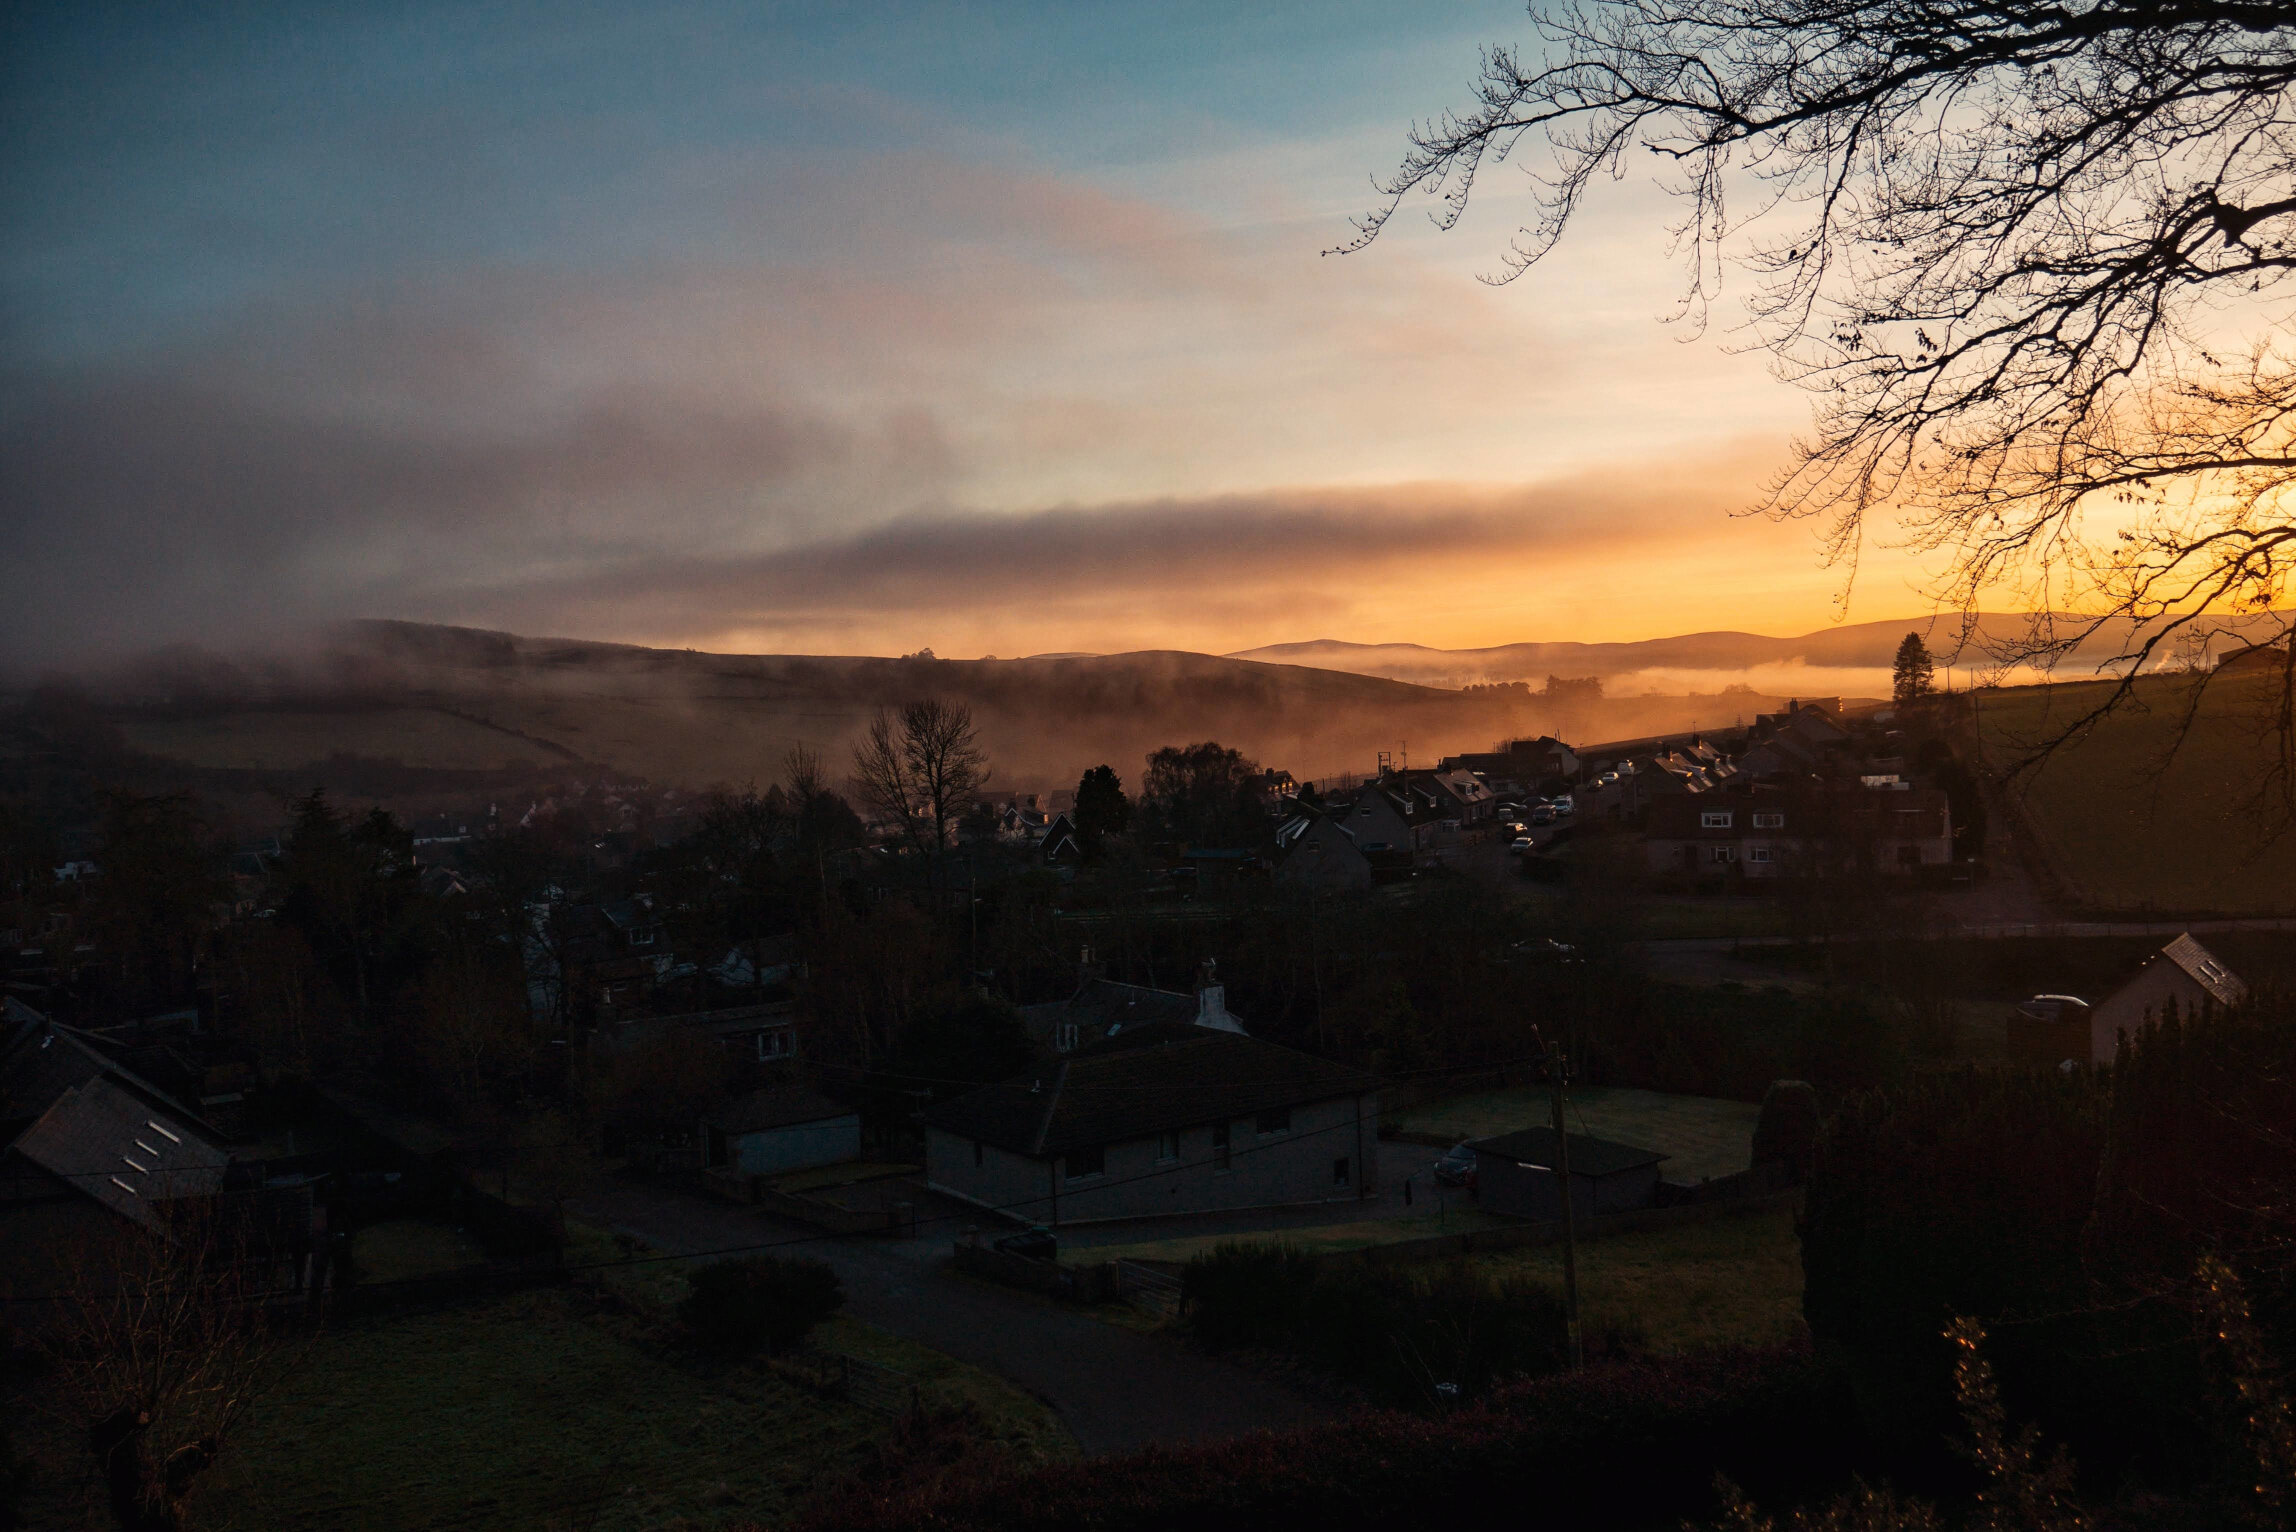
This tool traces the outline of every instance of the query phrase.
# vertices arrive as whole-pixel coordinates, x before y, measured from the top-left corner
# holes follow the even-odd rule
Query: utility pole
[[[1561,1194],[1563,1217],[1564,1288],[1569,1366],[1574,1370],[1583,1369],[1584,1355],[1575,1260],[1575,1212],[1570,1169],[1566,1115],[1567,1054],[1558,1044],[1544,1050],[1551,1091],[1553,1125],[1558,1139],[1556,1172]]]

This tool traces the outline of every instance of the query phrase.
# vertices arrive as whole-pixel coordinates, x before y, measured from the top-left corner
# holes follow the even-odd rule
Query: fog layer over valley
[[[177,781],[213,796],[275,797],[317,785],[401,801],[515,781],[529,774],[600,768],[686,788],[769,780],[792,744],[820,750],[839,774],[874,709],[930,695],[970,705],[992,758],[996,792],[1072,788],[1081,771],[1106,761],[1130,782],[1154,748],[1212,738],[1307,779],[1371,773],[1382,750],[1424,763],[1523,734],[1559,733],[1577,741],[1734,724],[1779,699],[1741,690],[1715,695],[1548,699],[1535,688],[1448,690],[1327,668],[1175,652],[969,660],[720,654],[538,638],[461,628],[378,622],[336,627],[296,653],[229,657],[192,649],[163,650],[100,672],[51,678],[19,696],[23,760],[63,742],[101,776],[128,776],[153,789]]]

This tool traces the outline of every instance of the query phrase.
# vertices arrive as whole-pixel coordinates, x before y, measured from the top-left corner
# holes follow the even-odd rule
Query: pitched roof
[[[1670,1158],[1661,1152],[1573,1133],[1568,1136],[1572,1174],[1599,1177],[1648,1166]],[[1549,1168],[1555,1166],[1559,1140],[1551,1127],[1535,1127],[1475,1142],[1472,1146],[1477,1151]]]
[[[2173,963],[2203,988],[2217,1003],[2228,1006],[2239,1004],[2248,994],[2248,986],[2186,931],[2167,945],[2159,955]]]
[[[89,1034],[57,1022],[10,998],[0,1015],[0,1122],[27,1121],[44,1113],[65,1091],[106,1076],[153,1106],[169,1110],[211,1136],[214,1130],[181,1100],[130,1069]]]
[[[1039,1043],[1052,1041],[1062,1025],[1075,1025],[1079,1039],[1093,1043],[1130,1029],[1161,1022],[1192,1023],[1199,1013],[1199,1000],[1193,995],[1124,984],[1096,977],[1088,979],[1066,1000],[1022,1007],[1023,1024]]]
[[[754,1090],[727,1103],[708,1118],[708,1127],[730,1134],[746,1134],[855,1115],[857,1109],[827,1097],[807,1086],[785,1084]]]
[[[1041,1159],[1078,1147],[1109,1143],[1376,1090],[1380,1082],[1365,1072],[1259,1039],[1179,1022],[1125,1031],[1118,1039],[1068,1057],[1035,1076],[1020,1076],[953,1099],[929,1109],[924,1120],[933,1128]]]
[[[12,1146],[14,1151],[117,1212],[150,1229],[161,1227],[156,1204],[172,1199],[212,1194],[221,1188],[228,1155],[187,1123],[145,1103],[107,1078],[99,1077],[66,1091]]]

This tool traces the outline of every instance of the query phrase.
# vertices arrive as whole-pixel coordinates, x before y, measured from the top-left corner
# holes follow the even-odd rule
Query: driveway
[[[1302,1425],[1329,1415],[1328,1407],[1275,1381],[1201,1353],[1177,1338],[1118,1328],[1036,1297],[952,1274],[945,1259],[961,1222],[929,1223],[917,1240],[839,1239],[705,1195],[618,1178],[594,1187],[569,1205],[586,1216],[637,1235],[661,1250],[682,1254],[727,1252],[775,1241],[804,1241],[790,1251],[824,1260],[836,1270],[847,1292],[846,1313],[1005,1377],[1049,1404],[1089,1455],[1121,1453],[1142,1447]]]

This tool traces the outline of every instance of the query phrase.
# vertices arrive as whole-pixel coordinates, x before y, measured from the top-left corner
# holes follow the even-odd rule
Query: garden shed
[[[802,1085],[786,1084],[753,1091],[735,1099],[705,1120],[706,1166],[744,1176],[774,1175],[857,1159],[862,1149],[859,1111]]]
[[[1476,1194],[1481,1207],[1488,1212],[1543,1221],[1560,1220],[1563,1206],[1557,1182],[1558,1135],[1550,1128],[1530,1128],[1476,1142]],[[1568,1139],[1574,1213],[1581,1217],[1646,1208],[1656,1201],[1660,1164],[1668,1157],[1658,1151],[1572,1133]]]

